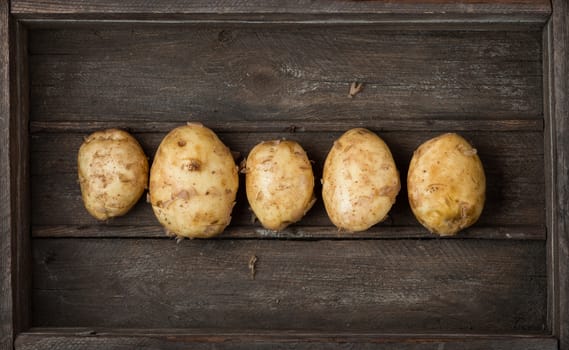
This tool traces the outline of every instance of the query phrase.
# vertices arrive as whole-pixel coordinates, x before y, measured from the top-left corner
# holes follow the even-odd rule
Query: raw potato
[[[96,132],[86,138],[78,153],[78,172],[83,201],[86,208],[91,215],[100,220],[104,220],[126,214],[137,202],[147,187],[148,181],[148,161],[142,149],[136,139],[126,132],[118,129],[110,129]]]
[[[475,149],[462,137],[453,133],[448,133],[432,139],[424,143],[415,151],[409,167],[408,178],[408,195],[411,208],[418,221],[430,231],[442,236],[453,235],[476,222],[481,214],[484,205],[486,184],[484,169]]]
[[[363,231],[385,219],[394,202],[400,188],[400,181],[399,174],[388,146],[374,133],[366,129],[356,128],[346,132],[335,142],[325,162],[324,166],[322,183],[323,187],[322,191],[325,208],[332,222],[340,229],[351,232]]]
[[[314,178],[310,162],[303,148],[297,143],[293,141],[277,141],[261,142],[253,148],[246,161],[246,187],[247,197],[252,210],[263,226],[268,229],[279,231],[291,224],[300,220],[313,205],[315,201],[314,192]]]
[[[149,199],[156,216],[169,235],[192,238],[208,238],[221,233],[230,222],[238,186],[238,170],[230,151],[219,139],[213,131],[199,124],[189,123],[171,131],[162,141],[157,151],[150,173]]]

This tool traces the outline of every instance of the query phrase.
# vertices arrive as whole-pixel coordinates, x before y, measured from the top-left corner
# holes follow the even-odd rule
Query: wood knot
[[[228,43],[232,41],[233,36],[231,31],[227,30],[222,30],[218,33],[218,37],[217,38],[220,43]]]

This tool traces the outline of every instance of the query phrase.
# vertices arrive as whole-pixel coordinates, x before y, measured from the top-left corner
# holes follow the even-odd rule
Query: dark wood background
[[[211,348],[310,348],[485,349],[489,348],[552,349],[569,347],[568,299],[568,187],[567,59],[569,6],[565,0],[462,0],[342,1],[298,0],[250,2],[219,1],[147,0],[0,0],[0,160],[0,300],[0,349],[38,349]],[[126,128],[136,134],[150,158],[164,133],[191,118],[201,118],[244,156],[258,136],[282,135],[302,141],[315,160],[314,169],[319,174],[328,143],[348,127],[367,126],[389,142],[403,177],[412,150],[426,138],[443,131],[460,131],[484,154],[491,199],[479,223],[454,239],[435,239],[411,218],[403,189],[388,221],[363,234],[340,236],[326,220],[321,204],[301,223],[278,235],[251,225],[242,193],[233,224],[218,240],[186,241],[176,245],[165,237],[142,201],[130,216],[100,225],[75,208],[50,219],[50,207],[73,207],[79,198],[73,183],[74,157],[48,149],[75,150],[88,132],[111,126]],[[344,100],[352,80],[363,80],[367,88],[353,100]],[[246,265],[251,254],[258,256],[256,280],[251,280]],[[269,325],[252,322],[270,314]],[[221,316],[214,326],[208,311]],[[191,263],[207,261],[207,268],[200,269]],[[48,186],[64,191],[40,191]],[[298,250],[301,260],[289,259]],[[444,315],[459,316],[455,323]],[[279,324],[299,325],[297,330]],[[240,313],[245,323],[236,325]],[[164,311],[154,304],[161,299]]]
[[[542,46],[540,31],[390,31],[367,26],[218,25],[122,25],[109,26],[38,28],[29,31],[31,216],[33,288],[31,325],[45,327],[198,328],[221,331],[267,330],[385,332],[459,332],[505,334],[548,334],[547,309]],[[412,151],[426,139],[447,131],[459,131],[478,148],[488,179],[488,201],[480,222],[454,239],[436,239],[413,219],[403,188],[388,220],[366,233],[340,235],[327,218],[320,199],[303,221],[281,234],[271,233],[252,223],[242,187],[231,226],[217,240],[180,242],[165,238],[147,203],[142,200],[129,215],[101,224],[90,218],[82,206],[76,172],[76,154],[84,136],[101,127],[125,127],[137,137],[150,159],[167,130],[188,121],[199,121],[213,128],[230,148],[244,156],[258,141],[285,137],[299,141],[313,160],[317,177],[333,140],[350,127],[365,126],[377,132],[390,145],[404,182]],[[353,99],[347,97],[352,81],[364,82],[364,90]],[[251,256],[258,256],[255,280],[251,279],[248,263]]]

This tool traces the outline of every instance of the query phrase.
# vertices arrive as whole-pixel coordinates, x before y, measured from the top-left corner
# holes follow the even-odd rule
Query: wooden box
[[[569,349],[569,98],[569,10],[565,0],[403,1],[217,1],[1,0],[0,9],[0,349],[275,349]],[[314,161],[315,176],[321,177],[323,161],[335,138],[351,127],[364,126],[378,133],[390,146],[404,182],[412,151],[426,139],[445,132],[459,132],[475,145],[484,164],[488,180],[487,203],[479,223],[453,238],[438,238],[428,233],[412,216],[404,187],[387,221],[363,233],[339,234],[327,218],[321,199],[301,222],[278,234],[252,223],[242,184],[232,223],[218,239],[176,242],[165,236],[144,199],[127,216],[100,223],[89,216],[82,205],[76,172],[76,153],[84,137],[96,129],[122,127],[136,136],[151,159],[164,133],[188,121],[199,121],[215,130],[229,147],[244,156],[260,140],[284,138],[300,141]],[[364,90],[352,98],[348,97],[351,82],[363,82]],[[256,256],[254,278],[248,263]]]

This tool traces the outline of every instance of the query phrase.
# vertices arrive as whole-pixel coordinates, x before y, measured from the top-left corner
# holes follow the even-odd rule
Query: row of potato
[[[198,123],[189,123],[173,130],[163,139],[157,151],[149,174],[148,160],[138,142],[125,131],[114,129],[95,132],[85,139],[78,153],[78,173],[84,205],[91,215],[100,220],[127,214],[148,187],[148,199],[158,220],[165,228],[168,235],[193,238],[207,238],[220,234],[229,224],[239,184],[239,170],[229,149],[224,145],[213,131]],[[407,182],[410,207],[418,221],[431,232],[443,235],[452,235],[476,222],[484,207],[486,182],[483,167],[475,149],[462,137],[453,133],[447,133],[427,141],[415,151],[409,167]],[[330,220],[341,230],[348,232],[363,231],[384,220],[395,201],[401,187],[399,174],[389,148],[381,138],[367,129],[357,128],[348,131],[335,141],[325,161],[322,180],[322,198]],[[314,179],[311,162],[302,147],[294,141],[275,140],[262,142],[255,146],[241,165],[241,172],[245,174],[246,192],[250,207],[264,228],[278,231],[299,220],[310,210],[316,200],[314,193]]]

